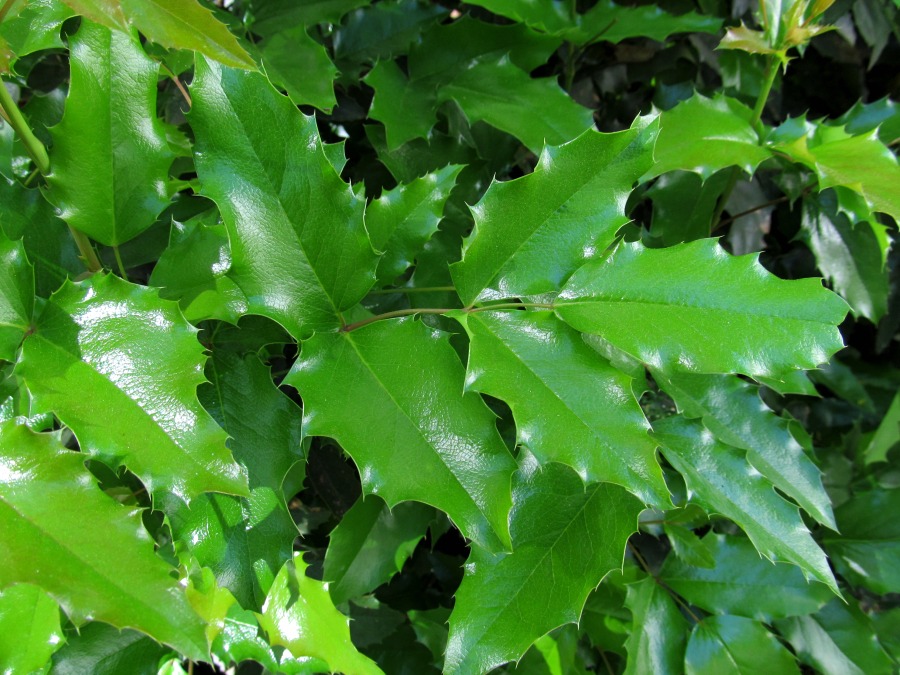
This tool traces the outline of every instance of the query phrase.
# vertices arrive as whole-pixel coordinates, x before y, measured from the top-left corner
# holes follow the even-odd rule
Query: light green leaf
[[[493,554],[473,545],[450,619],[450,632],[444,668],[444,673],[483,673],[506,662],[519,659],[534,641],[557,626],[578,621],[588,595],[610,571],[621,568],[626,542],[634,531],[642,504],[622,488],[608,483],[594,483],[586,488],[575,472],[563,465],[553,463],[540,468],[533,458],[527,458],[523,469],[516,475],[510,524],[514,552]]]
[[[6,17],[0,25],[0,39],[4,39],[11,50],[19,58],[43,50],[64,47],[60,34],[61,27],[64,21],[74,14],[61,0],[30,0],[26,2],[20,2]]]
[[[14,361],[20,344],[30,328],[34,309],[34,270],[27,258],[21,241],[11,241],[0,230],[0,361]]]
[[[516,422],[518,440],[529,448],[542,465],[553,461],[570,465],[587,483],[606,481],[620,485],[647,503],[670,508],[669,494],[656,459],[655,444],[648,435],[649,426],[631,390],[631,378],[616,369],[583,342],[580,335],[549,312],[482,312],[463,315],[460,319],[471,339],[466,388],[500,398],[510,405]]]
[[[364,80],[375,92],[369,114],[372,119],[383,122],[388,149],[393,150],[416,138],[425,138],[436,121],[436,98],[430,87],[410,81],[394,60],[380,61],[369,71]]]
[[[267,598],[259,619],[260,626],[268,633],[270,644],[286,647],[295,658],[311,657],[326,662],[332,672],[339,672],[345,675],[383,675],[381,669],[372,661],[357,651],[350,639],[349,620],[336,609],[323,583],[310,578],[305,574],[306,565],[298,554],[286,563],[279,572]]]
[[[166,490],[186,501],[208,490],[246,495],[246,478],[225,446],[225,435],[196,399],[196,387],[203,379],[203,348],[196,338],[197,331],[185,321],[174,302],[159,299],[156,291],[122,281],[111,275],[97,275],[81,283],[68,283],[47,302],[36,321],[35,332],[26,339],[18,369],[40,410],[51,411],[76,434],[82,450],[114,466],[125,465],[143,481],[149,491]]]
[[[746,451],[749,463],[785,494],[792,498],[819,522],[833,529],[835,525],[830,500],[822,485],[821,473],[791,434],[788,421],[772,412],[760,399],[757,387],[735,376],[700,375],[685,373],[671,373],[667,375],[654,370],[654,378],[662,389],[673,398],[680,412],[689,418],[701,418],[704,425],[721,442]]]
[[[900,393],[898,391],[864,451],[865,460],[867,464],[879,462],[886,462],[888,453],[900,440]]]
[[[251,311],[277,320],[296,338],[303,338],[315,331],[334,329],[340,325],[339,313],[357,304],[373,284],[377,258],[368,240],[363,222],[364,204],[338,176],[322,148],[314,118],[303,115],[289,99],[279,94],[261,74],[227,69],[199,58],[192,87],[194,102],[189,118],[197,137],[195,161],[204,193],[218,203],[232,245],[232,278],[246,295]]]
[[[76,622],[88,617],[118,626],[136,628],[179,650],[191,659],[201,659],[207,650],[203,622],[192,610],[181,587],[170,575],[171,568],[155,555],[153,545],[142,525],[139,513],[120,505],[102,493],[84,466],[84,455],[67,450],[53,436],[33,433],[23,425],[7,422],[0,427],[0,527],[4,534],[0,541],[0,587],[18,583],[34,583],[47,591]]]
[[[771,156],[771,151],[761,146],[759,136],[751,124],[752,111],[737,100],[723,96],[710,99],[696,95],[660,115],[659,137],[654,150],[655,162],[644,178],[654,177],[672,170],[683,170],[696,172],[705,180],[718,170],[736,165],[751,175],[760,163]]]
[[[126,31],[128,27],[127,21],[121,7],[121,0],[62,0],[77,14],[111,29]]]
[[[777,628],[793,647],[799,660],[825,675],[886,675],[897,671],[875,636],[871,620],[860,609],[853,598],[848,605],[837,598],[816,613],[806,616],[793,617],[776,623]]]
[[[271,647],[261,634],[256,614],[248,610],[244,610],[237,605],[232,605],[225,618],[224,627],[212,644],[212,652],[227,665],[229,662],[238,664],[245,660],[252,660],[256,661],[271,672],[279,672],[278,663]]]
[[[683,476],[692,499],[712,513],[718,513],[734,521],[747,533],[757,550],[768,559],[786,561],[799,566],[806,576],[822,581],[838,595],[837,586],[824,554],[811,537],[796,507],[777,495],[769,482],[752,469],[741,452],[717,441],[698,423],[679,417],[670,417],[654,423],[653,437],[659,442],[666,458]]]
[[[272,83],[284,87],[292,101],[298,105],[307,104],[329,113],[336,102],[332,83],[339,74],[323,45],[314,40],[302,24],[288,29],[279,31],[259,45],[263,66]]]
[[[384,253],[378,263],[377,276],[384,283],[390,283],[412,264],[427,242],[436,231],[444,209],[444,205],[463,167],[451,165],[386,192],[367,206],[365,216],[366,226],[373,246]]]
[[[482,300],[558,291],[567,278],[588,259],[603,252],[614,239],[618,229],[629,220],[624,213],[625,204],[634,183],[650,166],[656,126],[643,120],[630,130],[609,134],[589,131],[564,146],[546,147],[534,172],[516,180],[491,184],[482,200],[474,207],[475,229],[465,245],[462,261],[451,266],[453,277],[463,303],[468,304]],[[551,256],[548,242],[553,242]]]
[[[125,629],[121,631],[110,625],[99,622],[89,622],[77,631],[66,636],[66,643],[53,656],[52,675],[121,675],[126,672],[130,675],[157,675],[159,663],[165,656],[173,651],[139,632]]]
[[[815,368],[844,345],[837,327],[848,311],[844,302],[815,279],[784,280],[774,276],[759,264],[757,255],[735,257],[726,253],[714,239],[704,239],[664,249],[647,249],[637,243],[620,245],[608,258],[589,261],[571,277],[554,305],[559,316],[578,330],[596,334],[637,359],[664,372],[739,373],[750,375],[776,376],[800,368]]]
[[[29,584],[18,584],[0,591],[0,665],[5,673],[28,673],[43,672],[51,656],[61,645],[64,639],[60,624],[60,614],[57,602],[40,588]]]
[[[507,520],[510,504],[510,480],[516,465],[496,430],[493,415],[477,394],[464,392],[464,370],[446,335],[410,318],[379,321],[353,331],[336,334],[320,333],[302,344],[302,353],[284,382],[297,388],[305,403],[304,424],[306,434],[334,437],[357,464],[365,493],[376,493],[391,506],[408,499],[423,502],[445,511],[466,536],[492,551],[509,547]]]
[[[329,583],[329,593],[336,604],[373,591],[399,571],[425,533],[435,514],[432,508],[415,502],[403,502],[390,509],[378,496],[371,495],[359,499],[330,534],[324,564],[323,579]]]
[[[761,558],[750,541],[741,537],[707,533],[702,544],[714,561],[714,566],[707,569],[695,567],[669,555],[659,574],[659,579],[690,603],[712,613],[739,615],[769,623],[774,619],[811,613],[819,609],[834,596],[825,585],[807,582],[796,565],[774,564]]]
[[[150,226],[169,201],[166,184],[169,168],[174,158],[162,124],[156,117],[156,87],[159,64],[146,55],[137,40],[127,33],[112,30],[85,20],[70,41],[71,57],[71,82],[63,121],[52,129],[54,142],[50,155],[52,172],[48,179],[51,188],[47,196],[60,208],[60,216],[71,226],[103,244],[115,246],[132,239]]]
[[[900,567],[897,562],[900,551],[900,521],[896,516],[900,511],[900,490],[873,490],[857,494],[837,509],[835,513],[839,529],[845,536],[831,534],[823,539],[823,543],[839,573],[854,585],[860,585],[878,594],[900,593]]]
[[[688,624],[669,594],[655,579],[648,577],[639,582],[628,586],[625,606],[631,610],[633,617],[632,630],[626,642],[628,657],[625,675],[672,674],[680,672],[683,667]]]
[[[877,101],[869,103],[856,102],[852,108],[835,120],[835,124],[843,126],[847,132],[853,135],[860,135],[876,129],[878,137],[884,144],[890,144],[900,138],[900,105],[886,97]]]
[[[712,555],[694,531],[682,525],[669,522],[662,526],[672,548],[673,554],[686,564],[707,569],[714,567],[715,563]]]
[[[799,675],[800,671],[793,657],[778,640],[759,623],[747,618],[726,615],[709,617],[696,625],[689,639],[685,657],[685,672],[689,675],[756,675],[763,664],[768,675]]]

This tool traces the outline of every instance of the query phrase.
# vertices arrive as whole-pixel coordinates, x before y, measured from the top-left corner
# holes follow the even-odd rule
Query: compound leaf
[[[166,490],[186,501],[208,490],[246,495],[246,477],[225,446],[225,435],[197,400],[196,388],[203,380],[203,349],[196,337],[197,331],[186,322],[174,302],[159,299],[157,291],[123,281],[111,275],[99,275],[78,283],[67,282],[45,305],[23,347],[19,371],[40,409],[54,412],[75,434],[82,450],[114,466],[125,465],[143,481],[149,491]]]

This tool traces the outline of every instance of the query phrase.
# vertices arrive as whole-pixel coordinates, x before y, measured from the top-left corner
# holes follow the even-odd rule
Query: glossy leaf
[[[510,505],[510,479],[516,465],[496,431],[492,414],[477,394],[463,392],[464,370],[444,334],[408,318],[380,321],[351,332],[317,335],[303,343],[301,354],[284,383],[296,387],[304,401],[304,427],[307,434],[334,437],[357,463],[365,493],[376,493],[391,507],[404,500],[420,501],[444,510],[466,536],[492,551],[510,546],[506,519]]]
[[[14,361],[20,344],[29,330],[34,309],[34,271],[26,256],[22,241],[12,241],[0,232],[0,360]]]
[[[690,675],[749,675],[759,672],[760,664],[765,664],[766,672],[772,675],[799,675],[800,671],[793,657],[781,643],[759,623],[746,618],[727,615],[708,617],[695,626],[688,642],[685,658],[685,672]]]
[[[642,122],[630,130],[609,134],[589,131],[564,146],[545,148],[534,172],[519,179],[501,183],[492,183],[484,197],[473,209],[476,225],[464,248],[462,261],[451,266],[454,282],[463,302],[467,304],[482,300],[558,291],[567,278],[588,259],[602,252],[613,241],[618,229],[627,222],[624,207],[633,184],[651,165],[651,155],[656,129],[655,124]],[[552,255],[548,257],[548,242],[552,242]]]
[[[500,398],[509,404],[515,417],[519,441],[528,447],[542,464],[554,461],[570,465],[587,482],[608,481],[622,486],[647,503],[664,507],[671,502],[655,454],[655,444],[648,435],[649,426],[631,390],[631,379],[610,365],[582,341],[580,335],[549,312],[481,312],[462,316],[461,320],[471,339],[466,388]]]
[[[255,0],[252,2],[254,19],[253,26],[254,32],[266,37],[288,27],[300,25],[312,25],[320,23],[339,23],[342,16],[355,8],[369,4],[370,0],[305,0],[299,3],[294,0]]]
[[[261,627],[268,633],[270,644],[285,646],[297,659],[312,658],[327,663],[331,671],[352,675],[384,674],[376,664],[357,651],[350,639],[349,620],[335,608],[324,584],[306,576],[306,565],[298,555],[285,564],[277,576],[267,598],[259,619]]]
[[[821,472],[790,433],[789,421],[776,415],[760,400],[758,388],[734,376],[699,375],[684,373],[672,373],[668,375],[654,371],[654,377],[661,388],[673,398],[680,412],[690,418],[699,418],[720,442],[746,451],[749,463],[785,494],[793,499],[819,522],[833,529],[835,525],[829,497],[822,485]]]
[[[847,132],[853,135],[860,135],[876,129],[878,137],[884,144],[890,144],[900,138],[900,107],[893,101],[886,97],[877,101],[865,104],[859,102],[834,122],[844,127]]]
[[[232,278],[247,298],[250,310],[278,321],[298,339],[314,331],[332,329],[340,325],[339,313],[355,305],[372,286],[377,259],[368,240],[363,222],[363,203],[337,175],[322,148],[314,120],[303,115],[261,75],[228,69],[200,59],[192,88],[194,103],[189,118],[197,136],[195,162],[204,193],[218,203],[232,246]]]
[[[325,558],[323,577],[329,584],[329,593],[336,604],[372,591],[387,581],[400,570],[426,532],[435,515],[433,509],[415,502],[402,502],[390,510],[378,496],[370,495],[360,500],[345,514],[336,528],[331,532]]]
[[[597,334],[640,361],[666,372],[683,371],[775,376],[798,367],[811,368],[824,362],[843,345],[837,326],[848,311],[844,302],[814,279],[784,281],[766,271],[755,256],[730,257],[713,239],[706,239],[660,250],[646,249],[638,244],[622,244],[609,257],[588,262],[570,278],[555,304],[558,316],[580,331]]]
[[[31,0],[27,2],[19,2],[17,8],[14,3],[12,10],[0,25],[0,39],[4,40],[13,54],[18,58],[43,50],[63,47],[60,33],[63,22],[74,14],[61,0]]]
[[[636,528],[637,517],[642,508],[640,502],[620,487],[607,483],[595,483],[586,487],[574,471],[562,465],[552,463],[540,468],[531,457],[516,476],[510,522],[513,552],[493,554],[473,545],[450,619],[450,632],[444,668],[445,673],[483,673],[506,662],[519,659],[534,641],[557,626],[578,621],[588,595],[610,571],[621,568],[626,540]]]
[[[246,478],[225,446],[225,435],[196,400],[196,388],[203,380],[203,349],[196,337],[196,330],[186,322],[173,302],[160,299],[155,291],[100,274],[82,283],[67,283],[45,306],[36,320],[35,332],[25,341],[19,370],[40,409],[53,412],[76,434],[82,450],[115,466],[125,465],[143,481],[149,491],[165,490],[187,500],[209,490],[246,495]],[[98,409],[105,411],[101,418],[96,415]]]
[[[30,673],[42,671],[52,655],[61,645],[64,639],[60,624],[60,612],[56,601],[40,588],[29,584],[18,584],[0,591],[0,662],[7,673]]]
[[[121,675],[124,671],[134,675],[157,675],[159,664],[164,656],[171,653],[171,649],[163,646],[141,633],[126,629],[121,631],[110,625],[99,622],[90,622],[74,633],[67,635],[65,644],[53,655],[53,664],[51,672],[55,675],[83,675],[87,673],[94,675]]]
[[[807,582],[797,567],[783,564],[773,564],[760,557],[751,542],[741,537],[708,533],[703,540],[703,545],[715,562],[711,568],[694,567],[670,556],[660,571],[660,580],[690,603],[712,613],[738,615],[770,623],[775,619],[811,613],[819,609],[834,596],[823,584]]]
[[[159,64],[148,57],[134,37],[84,20],[81,29],[70,39],[72,74],[63,121],[52,130],[54,142],[51,152],[50,199],[60,208],[60,216],[71,226],[103,244],[115,246],[132,239],[150,226],[168,202],[166,181],[174,153],[170,150],[162,123],[156,118],[156,87]]]
[[[626,604],[633,614],[633,629],[626,643],[628,654],[626,675],[642,675],[646,673],[679,673],[683,667],[688,625],[671,596],[655,579],[648,577],[639,582],[628,586]]]
[[[153,546],[140,521],[138,513],[120,505],[102,493],[84,467],[84,456],[67,450],[51,435],[37,434],[11,421],[0,426],[0,529],[5,534],[0,540],[0,552],[5,563],[0,568],[0,587],[18,583],[36,584],[50,593],[73,619],[93,618],[121,627],[132,627],[147,633],[161,642],[172,645],[191,658],[202,658],[207,649],[202,620],[193,612],[176,580],[169,575],[171,570],[154,552]]]
[[[771,484],[750,467],[741,451],[719,443],[698,423],[678,417],[671,417],[654,423],[653,437],[658,441],[667,460],[681,473],[694,500],[709,511],[730,518],[747,533],[757,550],[768,559],[789,562],[799,566],[807,577],[817,579],[837,593],[837,586],[824,554],[811,537],[800,516],[798,509],[776,494]]]
[[[76,13],[92,21],[111,29],[127,30],[127,20],[121,6],[121,0],[63,0]]]

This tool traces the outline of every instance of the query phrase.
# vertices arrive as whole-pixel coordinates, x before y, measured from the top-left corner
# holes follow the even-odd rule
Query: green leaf
[[[403,502],[390,509],[377,495],[359,499],[330,534],[324,564],[323,579],[329,582],[329,593],[336,604],[373,591],[399,571],[425,533],[434,516],[434,510],[416,502]]]
[[[558,291],[567,278],[588,259],[600,253],[612,243],[618,229],[629,220],[624,213],[625,204],[634,183],[650,166],[656,126],[642,121],[630,130],[609,134],[589,131],[564,146],[545,148],[534,172],[516,180],[492,183],[482,200],[474,207],[475,229],[465,245],[462,261],[450,266],[461,300],[466,304],[482,300]],[[548,242],[552,242],[552,256],[548,256]]]
[[[35,332],[25,340],[19,370],[40,409],[52,412],[75,433],[82,450],[114,466],[125,465],[144,482],[149,492],[166,489],[186,501],[208,490],[246,495],[246,478],[225,446],[225,435],[197,401],[196,388],[203,380],[203,349],[196,337],[196,330],[185,321],[175,303],[159,299],[157,292],[105,274],[77,283],[68,283],[47,302],[37,319]]]
[[[844,345],[837,328],[848,308],[838,296],[823,288],[819,279],[784,280],[774,276],[759,264],[757,255],[735,257],[726,253],[715,240],[705,239],[659,250],[647,249],[638,244],[622,244],[607,258],[590,261],[571,276],[555,305],[558,316],[580,331],[594,333],[646,364],[666,372],[683,371],[776,376],[795,369],[816,367]]]
[[[51,656],[61,645],[64,639],[60,624],[60,614],[57,602],[40,588],[29,584],[19,584],[0,591],[0,662],[7,673],[31,673],[43,671]]]
[[[712,221],[712,217],[728,178],[727,172],[719,172],[705,182],[696,172],[676,171],[661,176],[645,194],[654,201],[651,228],[652,241],[658,241],[664,246],[669,246],[679,243],[709,237]]]
[[[749,463],[785,494],[793,499],[820,523],[835,530],[835,524],[829,497],[822,485],[821,473],[790,432],[788,420],[779,417],[763,404],[759,396],[758,388],[736,376],[721,376],[680,373],[664,374],[654,370],[654,378],[661,388],[673,398],[680,412],[689,418],[699,418],[720,442],[746,451]]]
[[[793,657],[777,639],[760,624],[750,619],[728,615],[708,617],[696,625],[689,639],[685,657],[685,670],[688,675],[751,675],[759,672],[760,665],[765,664],[765,671],[772,675],[799,675],[800,671]]]
[[[817,198],[804,198],[801,225],[806,239],[816,258],[817,264],[824,276],[830,280],[833,288],[847,301],[854,315],[866,317],[876,324],[887,310],[888,286],[888,275],[884,267],[884,258],[882,248],[872,225],[866,222],[852,223],[845,214],[838,212],[836,200],[820,194]]]
[[[617,370],[585,344],[578,333],[560,321],[550,312],[482,312],[465,315],[460,319],[471,339],[466,388],[500,398],[510,404],[516,423],[518,440],[530,449],[542,465],[553,461],[570,465],[587,482],[607,481],[618,484],[637,496],[645,503],[671,507],[668,492],[656,459],[655,444],[648,435],[649,426],[631,390],[631,378]]]
[[[835,511],[838,527],[845,536],[829,535],[823,539],[823,543],[839,573],[854,585],[860,585],[878,594],[900,592],[900,567],[896,564],[900,551],[900,521],[896,518],[900,504],[900,490],[873,490],[857,494]]]
[[[121,0],[62,0],[76,13],[108,28],[127,31],[127,21],[121,6]]]
[[[794,649],[799,660],[826,675],[880,675],[895,672],[895,667],[875,637],[871,620],[864,614],[852,599],[850,605],[835,599],[816,614],[796,617],[777,622],[777,627]]]
[[[654,423],[653,437],[659,442],[666,458],[683,476],[692,499],[712,513],[718,513],[734,521],[747,533],[757,550],[768,559],[786,561],[799,566],[806,576],[822,582],[838,594],[837,586],[824,554],[811,537],[796,507],[777,495],[769,482],[752,469],[740,451],[718,442],[698,423],[679,417],[670,417]]]
[[[202,620],[192,611],[178,582],[170,576],[171,568],[154,554],[153,546],[136,511],[121,506],[102,493],[83,465],[84,455],[66,450],[52,435],[35,434],[25,427],[8,421],[0,426],[0,524],[4,535],[0,542],[0,555],[5,562],[0,568],[0,587],[18,583],[33,583],[48,591],[74,621],[89,617],[121,627],[133,627],[197,660],[207,652]]]
[[[261,74],[227,69],[199,58],[192,88],[194,103],[189,118],[197,137],[195,161],[204,193],[218,203],[232,246],[232,278],[247,297],[250,311],[278,320],[296,338],[306,337],[314,331],[334,329],[340,325],[339,313],[357,304],[372,286],[377,258],[368,240],[363,222],[364,204],[338,176],[322,148],[314,118],[303,115],[288,98],[281,96]]]
[[[60,210],[60,216],[71,226],[103,244],[116,246],[133,238],[149,227],[169,201],[166,184],[169,168],[174,158],[162,124],[156,117],[156,87],[159,64],[148,57],[134,37],[84,20],[80,29],[70,40],[71,56],[71,83],[62,122],[51,130],[54,142],[51,152],[52,173],[48,178],[51,189],[48,195]]]
[[[888,145],[900,138],[900,107],[893,101],[886,97],[877,101],[865,104],[859,101],[842,116],[835,120],[835,124],[843,126],[847,132],[855,136],[877,129],[878,138],[884,143]]]
[[[11,241],[0,231],[0,360],[14,361],[20,344],[30,328],[34,309],[34,270],[28,260],[21,241]]]
[[[466,565],[466,574],[456,594],[444,669],[444,673],[483,673],[506,662],[519,659],[533,642],[557,626],[578,621],[588,595],[610,571],[621,568],[627,539],[636,529],[637,517],[642,509],[640,502],[620,487],[606,483],[596,483],[586,487],[574,471],[560,463],[539,467],[533,458],[529,458],[515,480],[510,526],[514,552],[494,554],[474,545]]]
[[[4,39],[11,50],[19,58],[43,50],[64,47],[60,34],[61,27],[64,21],[74,14],[61,0],[31,0],[19,4],[0,24],[0,39]]]
[[[301,3],[294,0],[254,0],[251,4],[253,19],[252,28],[255,33],[266,37],[288,27],[299,25],[309,26],[321,23],[338,24],[343,15],[352,10],[369,4],[371,0],[305,0]]]
[[[303,24],[288,29],[280,31],[262,42],[259,46],[262,62],[268,76],[273,83],[284,87],[292,101],[298,105],[307,104],[329,113],[336,102],[332,83],[339,74],[323,45],[315,41],[307,32]]]
[[[900,391],[895,396],[871,439],[864,450],[865,460],[867,464],[879,462],[886,462],[888,453],[896,443],[900,442]]]
[[[140,633],[127,629],[121,631],[110,625],[98,622],[91,622],[66,636],[66,643],[53,655],[52,675],[83,675],[87,673],[94,675],[120,675],[126,672],[130,675],[157,675],[159,663],[171,650]]]
[[[711,99],[697,94],[660,115],[659,137],[654,150],[655,162],[644,178],[656,177],[669,171],[682,170],[696,172],[705,180],[718,170],[736,165],[750,175],[760,163],[771,156],[771,151],[761,146],[759,136],[751,123],[752,111],[737,100],[720,95]]]
[[[389,283],[405,272],[437,229],[447,199],[462,168],[451,165],[386,192],[367,206],[365,216],[366,225],[373,247],[384,252],[378,264],[377,276],[380,281]]]
[[[669,594],[654,578],[647,577],[639,582],[628,586],[625,606],[632,611],[633,627],[626,643],[628,654],[625,675],[642,675],[652,673],[679,673],[683,667],[688,624]]]
[[[365,493],[376,493],[391,506],[408,499],[423,502],[445,511],[466,536],[492,551],[509,546],[507,516],[510,506],[510,479],[516,465],[496,430],[493,415],[476,393],[464,393],[464,370],[446,335],[410,318],[379,321],[353,331],[336,334],[320,333],[303,343],[301,354],[284,382],[297,388],[304,401],[304,423],[306,434],[333,437],[357,464]]]
[[[212,652],[227,664],[230,662],[238,664],[246,660],[255,660],[271,672],[279,672],[278,663],[273,651],[264,637],[260,635],[260,629],[256,614],[248,610],[244,610],[237,605],[232,605],[225,618],[224,627],[212,644]]]
[[[201,495],[192,502],[189,511],[182,511],[171,517],[173,534],[186,544],[201,565],[213,571],[219,583],[229,589],[244,608],[259,608],[276,574],[291,556],[292,544],[299,533],[289,512],[282,489],[284,478],[295,463],[303,460],[301,422],[301,410],[286,396],[274,387],[268,370],[255,354],[242,355],[216,350],[208,363],[207,372],[210,382],[201,385],[198,393],[200,400],[231,439],[229,444],[236,460],[247,472],[250,489],[250,497],[240,498],[224,495]]]
[[[738,615],[769,623],[776,619],[810,613],[819,609],[833,597],[831,591],[823,585],[806,581],[798,568],[792,565],[773,564],[761,558],[750,541],[740,537],[708,533],[703,540],[703,546],[714,561],[714,566],[707,569],[696,567],[669,556],[659,574],[659,579],[690,603],[712,613]]]
[[[281,568],[277,576],[259,618],[260,625],[268,634],[270,644],[286,647],[295,658],[311,657],[326,662],[332,672],[339,672],[345,675],[383,675],[381,669],[372,661],[357,651],[350,639],[349,620],[336,609],[323,583],[305,576],[306,565],[298,554]]]

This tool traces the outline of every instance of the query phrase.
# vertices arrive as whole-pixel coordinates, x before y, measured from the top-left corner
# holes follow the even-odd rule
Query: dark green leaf
[[[800,671],[793,657],[776,638],[760,624],[747,618],[727,616],[708,617],[695,626],[688,643],[685,659],[685,670],[688,675],[755,675],[765,663],[765,671],[771,675],[799,675]]]
[[[30,328],[34,309],[35,294],[34,289],[34,270],[27,258],[21,241],[11,241],[0,231],[0,360],[14,361],[20,344]]]
[[[626,605],[633,615],[633,627],[626,644],[628,655],[626,675],[679,673],[683,666],[688,625],[669,593],[654,578],[648,577],[639,582],[628,586]]]
[[[0,39],[4,39],[17,58],[42,50],[60,48],[64,46],[60,37],[61,24],[74,13],[60,0],[30,0],[18,4],[0,25]]]
[[[263,65],[270,79],[274,84],[284,87],[292,101],[298,105],[306,104],[314,106],[329,113],[336,102],[332,84],[338,73],[325,48],[310,36],[302,24],[289,29],[280,31],[260,44],[259,48]]]
[[[130,675],[157,675],[160,661],[172,651],[138,632],[126,629],[121,631],[110,625],[98,622],[90,622],[77,631],[66,636],[66,644],[53,655],[52,675],[121,675],[126,672]]]

